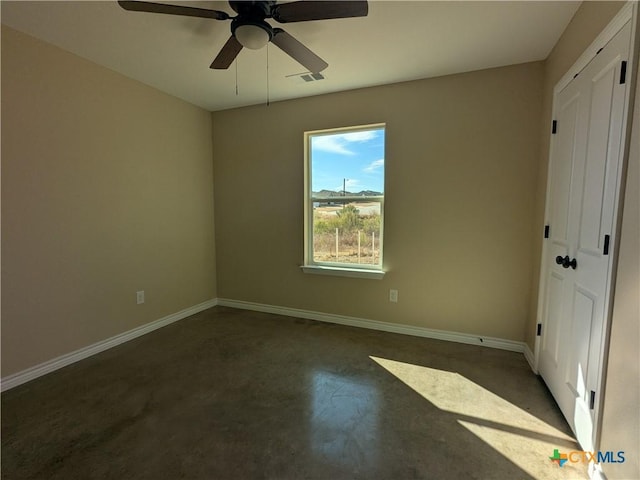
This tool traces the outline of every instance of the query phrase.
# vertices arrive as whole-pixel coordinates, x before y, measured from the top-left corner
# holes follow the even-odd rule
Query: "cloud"
[[[384,167],[384,159],[380,159],[372,162],[363,169],[363,171],[368,173],[372,173],[379,169]]]
[[[321,136],[317,137],[313,137],[312,144],[313,149],[321,150],[322,151],[344,155],[355,155],[355,152],[352,151],[345,147],[345,143],[335,136]]]
[[[357,153],[347,147],[349,144],[366,142],[375,139],[379,134],[375,131],[354,131],[356,132],[351,132],[339,134],[317,136],[312,138],[312,148],[342,155],[354,155]]]

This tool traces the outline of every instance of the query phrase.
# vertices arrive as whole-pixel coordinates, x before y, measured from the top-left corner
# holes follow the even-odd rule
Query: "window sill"
[[[315,265],[312,266],[308,265],[300,266],[304,273],[335,276],[381,280],[384,276],[385,272],[381,270],[370,270],[350,268],[340,267],[321,266]]]

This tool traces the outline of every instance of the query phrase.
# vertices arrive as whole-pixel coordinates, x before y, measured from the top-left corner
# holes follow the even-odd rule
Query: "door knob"
[[[571,259],[568,255],[564,257],[558,255],[555,259],[556,264],[561,265],[562,265],[562,267],[566,269],[570,267],[575,270],[577,267],[577,260],[575,259]]]

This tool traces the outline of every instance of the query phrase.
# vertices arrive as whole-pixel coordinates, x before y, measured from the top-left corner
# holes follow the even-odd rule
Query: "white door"
[[[613,236],[615,232],[616,205],[623,151],[624,117],[627,82],[623,81],[630,44],[631,22],[628,22],[571,83],[557,93],[554,99],[555,120],[551,151],[547,205],[548,236],[543,255],[544,297],[539,360],[539,370],[584,450],[594,450],[594,432],[603,347],[612,262]]]

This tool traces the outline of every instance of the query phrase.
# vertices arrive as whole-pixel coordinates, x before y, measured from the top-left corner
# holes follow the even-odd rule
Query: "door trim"
[[[605,45],[631,20],[631,42],[628,61],[627,80],[628,87],[625,96],[625,105],[622,118],[621,161],[616,181],[616,193],[614,207],[613,241],[611,251],[610,274],[606,284],[604,329],[599,350],[599,367],[597,375],[597,401],[593,425],[594,430],[593,445],[599,449],[602,426],[602,409],[606,376],[614,290],[618,258],[618,249],[624,188],[628,160],[631,124],[631,113],[637,70],[639,32],[638,25],[638,2],[628,2],[596,38],[555,86],[553,92],[552,119],[555,118],[557,106],[555,102],[557,94],[567,86],[579,72],[586,67],[604,45]],[[543,323],[545,302],[546,280],[548,267],[544,261],[547,255],[548,243],[543,238],[536,321],[537,325]],[[533,371],[539,373],[541,337],[537,335],[535,339]],[[550,215],[549,206],[550,183],[547,175],[546,199],[544,224],[548,224]],[[549,143],[548,162],[552,160],[553,141]],[[590,477],[597,477],[597,468],[589,469]]]
[[[624,114],[624,120],[625,128],[623,133],[626,145],[628,144],[630,131],[628,109],[629,103],[632,99],[629,95],[633,89],[636,73],[635,63],[638,52],[636,47],[638,34],[637,30],[638,20],[638,2],[630,1],[625,4],[611,21],[582,54],[556,84],[553,90],[553,98],[573,80],[577,73],[583,70],[596,55],[602,46],[607,44],[624,26],[628,21],[632,20],[631,30],[632,48],[629,55],[628,81],[631,88],[627,89],[627,108]],[[543,323],[544,293],[546,286],[545,278],[546,270],[546,265],[544,261],[547,245],[546,238],[542,239],[540,274],[538,288],[538,299],[536,313],[536,326]],[[540,354],[540,336],[535,336],[532,367],[535,374],[539,373],[538,365]],[[547,201],[550,192],[549,171],[547,168],[547,185],[545,191],[545,208],[543,225],[548,225],[549,219],[549,205]],[[619,205],[617,200],[615,220],[616,239],[620,228]],[[625,174],[629,147],[624,147],[623,170]],[[550,164],[553,142],[549,142],[549,150],[547,154],[547,166]],[[614,267],[617,262],[617,244],[613,250],[613,259]],[[551,122],[556,114],[556,104],[551,107]],[[607,318],[605,336],[608,343],[609,327],[609,320]]]
[[[632,20],[631,30],[632,48],[629,55],[628,82],[630,86],[627,92],[628,96],[633,89],[636,75],[637,40],[638,34],[638,2],[628,1],[620,10],[580,56],[567,72],[560,79],[553,89],[553,98],[573,80],[577,73],[581,72],[597,54],[601,47],[607,44],[624,26],[628,21]],[[544,295],[546,288],[545,276],[546,272],[546,265],[544,261],[547,245],[546,239],[542,239],[540,276],[538,286],[538,299],[536,313],[536,325],[541,325],[543,321]],[[535,336],[532,368],[535,374],[539,374],[540,343],[540,336]],[[549,219],[549,206],[547,201],[550,192],[549,171],[547,168],[547,184],[545,192],[545,208],[543,225],[548,225]],[[629,143],[629,118],[628,111],[625,111],[624,123],[625,127],[624,133],[625,143]],[[615,222],[616,240],[620,229],[619,206],[619,200],[615,209],[617,213]],[[623,170],[625,174],[628,154],[628,147],[624,147]],[[605,337],[608,344],[610,317],[605,322]],[[547,166],[550,164],[553,142],[549,142],[549,150],[547,154]],[[613,247],[613,260],[614,268],[617,261],[617,245]],[[556,106],[554,103],[551,110],[551,123],[556,114]],[[628,97],[628,106],[633,98]],[[607,315],[610,315],[610,308],[607,308]]]
[[[628,1],[621,9],[611,21],[589,46],[556,84],[553,91],[554,96],[568,85],[579,72],[583,70],[590,61],[597,55],[598,51],[614,37],[630,19],[635,18],[637,11],[637,2]],[[635,34],[635,28],[636,22],[634,21],[632,27],[632,39]]]
[[[636,80],[638,49],[638,3],[630,1],[625,4],[618,13],[558,82],[553,89],[552,119],[555,118],[557,105],[555,103],[556,96],[589,64],[603,46],[607,43],[631,20],[631,42],[628,61],[627,80],[628,87],[625,94],[625,102],[622,119],[623,131],[621,149],[622,154],[621,165],[617,175],[614,215],[613,241],[610,250],[611,260],[605,295],[605,308],[604,329],[599,354],[599,366],[597,374],[597,400],[594,412],[594,445],[599,449],[602,419],[602,408],[608,356],[610,326],[613,303],[613,295],[618,258],[618,248],[624,188],[628,159],[630,135],[630,109],[632,105]],[[545,261],[549,243],[543,238],[542,245],[536,323],[543,324],[547,273],[548,267]],[[533,371],[539,373],[541,337],[535,336]],[[544,225],[548,225],[550,216],[549,207],[550,182],[547,176]],[[549,143],[548,163],[553,157],[553,142]]]

